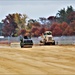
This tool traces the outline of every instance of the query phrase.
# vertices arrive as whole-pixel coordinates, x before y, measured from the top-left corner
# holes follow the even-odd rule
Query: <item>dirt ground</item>
[[[13,48],[7,47],[0,47],[0,75],[72,75],[72,74],[74,75],[75,73],[75,46],[34,46],[31,48],[15,48],[11,47]]]

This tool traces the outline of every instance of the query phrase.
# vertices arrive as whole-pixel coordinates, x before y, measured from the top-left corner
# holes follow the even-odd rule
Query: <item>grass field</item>
[[[67,46],[34,46],[31,48],[17,48],[11,47],[13,48],[7,47],[0,47],[0,75],[73,75],[71,74],[75,75],[75,46],[70,46],[71,45]]]

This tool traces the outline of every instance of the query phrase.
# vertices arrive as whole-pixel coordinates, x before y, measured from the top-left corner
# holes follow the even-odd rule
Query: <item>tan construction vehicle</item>
[[[55,41],[53,39],[52,32],[50,31],[46,31],[42,34],[41,38],[42,36],[42,40],[40,40],[40,44],[49,45],[55,45]]]

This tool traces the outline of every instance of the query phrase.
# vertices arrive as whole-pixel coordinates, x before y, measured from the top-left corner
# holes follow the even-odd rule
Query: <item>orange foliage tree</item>
[[[75,35],[75,19],[74,21],[70,23],[70,26],[73,30],[73,35]]]
[[[57,25],[52,32],[53,36],[62,36],[62,32],[61,28]]]
[[[40,28],[40,35],[45,32],[45,27],[41,27],[43,28]]]
[[[25,35],[26,31],[25,29],[21,29],[20,33],[21,35]]]
[[[2,28],[3,34],[5,36],[11,36],[12,32],[14,31],[14,27],[8,24],[6,25]]]
[[[53,23],[50,28],[49,30],[53,31],[54,29],[58,24],[59,23]]]
[[[31,30],[31,35],[35,37],[38,37],[40,32],[39,28],[35,27],[34,26]]]
[[[65,22],[63,22],[62,24],[61,22],[60,28],[64,31],[68,26],[69,25]]]
[[[63,33],[63,35],[68,36],[73,35],[73,29],[69,26],[68,26]]]
[[[75,21],[75,11],[74,11],[70,13],[67,18],[70,24],[74,19]]]

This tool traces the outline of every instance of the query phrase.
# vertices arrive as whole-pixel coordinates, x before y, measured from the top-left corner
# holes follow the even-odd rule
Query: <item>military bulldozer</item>
[[[50,31],[46,31],[42,34],[41,38],[42,36],[42,40],[40,40],[40,44],[43,43],[41,44],[48,45],[55,45],[55,41],[53,39],[52,32]]]

